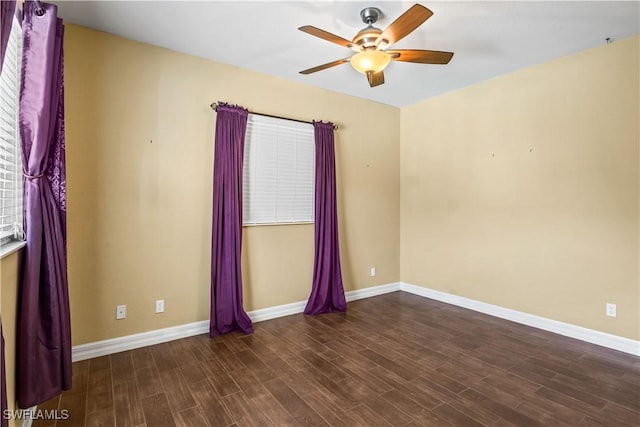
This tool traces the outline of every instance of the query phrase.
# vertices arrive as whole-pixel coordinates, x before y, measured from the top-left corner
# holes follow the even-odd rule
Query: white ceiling
[[[57,1],[60,15],[65,21],[151,44],[260,72],[399,107],[403,106],[509,72],[606,43],[608,37],[615,41],[640,33],[640,1],[536,1],[425,1],[419,2],[433,11],[434,15],[415,31],[396,44],[394,48],[430,49],[456,52],[449,65],[432,65],[392,62],[385,71],[385,84],[371,89],[365,77],[346,64],[306,76],[297,73],[302,70],[348,56],[353,52],[297,30],[301,25],[313,25],[350,40],[364,25],[358,16],[361,9],[371,6],[380,8],[385,16],[375,25],[383,29],[416,2],[412,1],[370,1],[146,1]]]

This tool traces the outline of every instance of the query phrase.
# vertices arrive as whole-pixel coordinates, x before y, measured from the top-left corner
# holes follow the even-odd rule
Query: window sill
[[[2,259],[11,254],[21,249],[25,246],[26,246],[26,241],[13,241],[11,242],[6,244],[1,247],[0,248],[0,259]]]
[[[300,221],[298,222],[289,222],[267,223],[249,223],[241,225],[244,227],[249,227],[270,226],[292,225],[303,225],[314,224],[314,221]]]

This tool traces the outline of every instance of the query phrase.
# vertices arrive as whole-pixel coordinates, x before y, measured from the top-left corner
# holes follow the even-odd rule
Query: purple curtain
[[[242,191],[244,144],[248,114],[246,109],[219,102],[217,110],[214,163],[211,282],[210,337],[237,330],[248,334],[254,332],[251,320],[243,309],[241,259],[242,223]]]
[[[6,375],[4,359],[5,349],[5,344],[2,331],[2,325],[0,320],[1,353],[2,357],[0,368],[1,382],[1,395],[0,397],[1,403],[0,424],[1,427],[8,427],[8,417],[4,416],[5,412],[8,408],[7,396],[6,391]]]
[[[4,57],[10,34],[12,23],[14,17],[16,2],[15,0],[2,0],[0,3],[0,70],[3,63]]]
[[[310,315],[319,314],[334,311],[346,311],[347,307],[342,280],[339,249],[336,195],[335,152],[333,123],[313,122],[314,129],[316,152],[315,193],[315,249],[312,291],[305,309],[304,313]]]
[[[2,351],[2,363],[0,363],[0,374],[2,377],[2,384],[0,388],[1,393],[0,397],[0,401],[2,408],[2,412],[0,412],[0,427],[6,427],[10,424],[8,418],[4,416],[5,412],[9,407],[7,404],[7,375],[4,369],[4,336],[2,333],[2,321],[0,321],[0,339],[2,342],[0,348]]]
[[[8,427],[9,423],[9,418],[4,416],[6,410],[9,409],[9,405],[7,405],[7,376],[6,372],[4,368],[4,336],[2,333],[2,323],[0,320],[0,332],[2,355],[2,362],[0,365],[0,375],[2,375],[2,395],[0,396],[0,400],[2,404],[2,412],[0,412],[0,427]]]
[[[3,61],[11,30],[16,4],[14,0],[8,1],[0,1],[0,72],[2,69]],[[8,419],[3,416],[8,408],[6,389],[5,356],[5,344],[2,329],[2,324],[0,318],[0,405],[0,427],[4,427],[8,426]]]
[[[20,124],[24,178],[24,199],[26,244],[22,269],[22,279],[19,291],[17,349],[17,398],[19,407],[26,408],[43,402],[71,387],[71,343],[66,252],[66,199],[63,72],[63,23],[57,16],[57,6],[42,3],[45,13],[42,17],[36,16],[34,2],[25,2],[23,16],[23,47],[22,84],[20,98]]]

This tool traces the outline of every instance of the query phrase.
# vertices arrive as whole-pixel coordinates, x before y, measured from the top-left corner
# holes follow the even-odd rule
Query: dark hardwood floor
[[[640,426],[640,358],[402,292],[397,292],[350,303],[348,313],[308,317],[301,314],[255,324],[254,335],[231,334],[211,340],[204,335],[75,363],[73,389],[39,408],[67,410],[71,418],[54,426],[303,426],[335,425],[340,426],[536,426]],[[51,421],[36,420],[34,427],[53,426]]]

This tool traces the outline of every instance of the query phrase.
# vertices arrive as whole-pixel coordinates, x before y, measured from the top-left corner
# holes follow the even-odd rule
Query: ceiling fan
[[[365,74],[371,87],[375,87],[384,83],[384,77],[383,70],[392,60],[425,64],[447,64],[453,56],[453,52],[448,52],[428,50],[408,49],[386,50],[389,46],[399,41],[417,28],[433,15],[432,11],[421,5],[415,4],[392,23],[383,31],[373,25],[383,14],[378,8],[370,7],[363,9],[360,13],[361,18],[367,26],[356,34],[352,41],[347,40],[341,37],[312,26],[302,26],[299,30],[328,41],[348,48],[357,53],[351,56],[301,71],[300,74],[308,74],[327,69],[348,62],[359,72]]]

